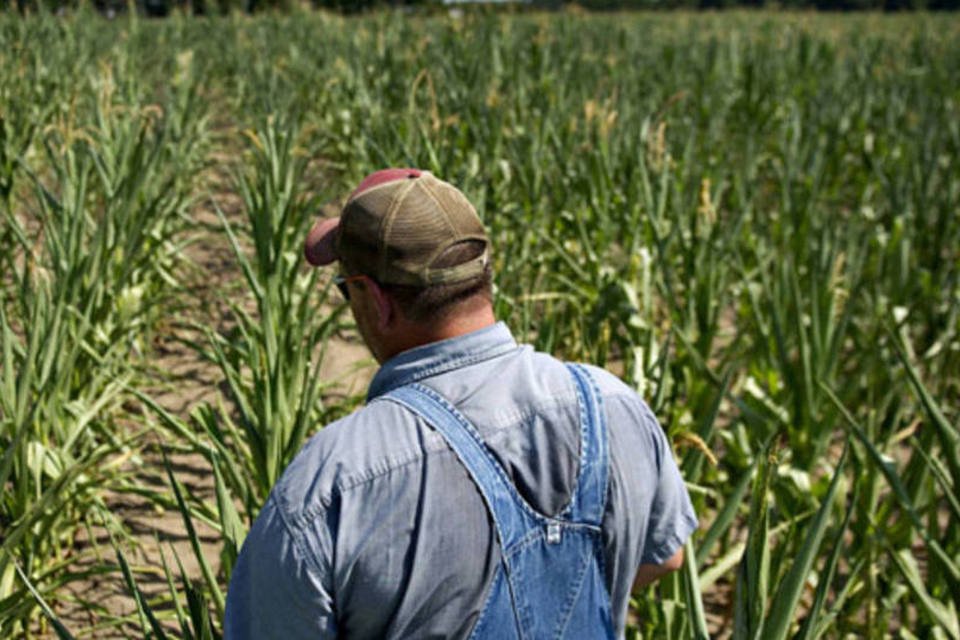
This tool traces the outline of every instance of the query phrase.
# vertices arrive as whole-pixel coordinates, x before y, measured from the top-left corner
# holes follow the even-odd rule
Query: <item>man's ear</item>
[[[371,279],[367,279],[365,283],[370,289],[377,311],[377,328],[381,331],[385,331],[396,318],[396,312],[393,301],[389,296],[379,285],[379,284]]]

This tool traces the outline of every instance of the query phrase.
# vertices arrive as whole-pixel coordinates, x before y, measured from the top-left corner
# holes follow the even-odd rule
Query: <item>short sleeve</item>
[[[650,411],[645,406],[644,417],[655,455],[656,465],[655,488],[650,506],[650,515],[641,560],[642,564],[661,564],[669,560],[686,541],[698,524],[689,496],[664,431]]]
[[[336,624],[329,571],[323,569],[328,565],[321,545],[306,543],[304,537],[288,527],[271,495],[243,543],[230,583],[226,603],[224,634],[225,640],[270,639],[296,640],[301,638],[322,639],[336,637]]]

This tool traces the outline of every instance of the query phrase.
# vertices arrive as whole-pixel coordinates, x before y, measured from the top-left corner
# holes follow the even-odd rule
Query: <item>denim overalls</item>
[[[550,638],[592,639],[614,637],[610,600],[604,578],[601,524],[605,506],[608,468],[607,431],[599,393],[590,375],[583,366],[567,364],[577,388],[581,430],[580,466],[571,502],[553,519],[536,512],[520,495],[492,454],[488,451],[475,427],[438,393],[418,383],[400,387],[383,396],[418,413],[445,438],[464,465],[481,492],[493,519],[501,549],[501,562],[471,638],[539,640]]]

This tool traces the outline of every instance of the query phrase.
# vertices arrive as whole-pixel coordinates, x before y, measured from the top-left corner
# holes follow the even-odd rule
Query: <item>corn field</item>
[[[227,581],[243,537],[276,479],[310,434],[359,405],[364,388],[344,383],[371,361],[330,364],[338,349],[359,342],[349,314],[323,272],[306,267],[300,251],[308,226],[372,170],[388,166],[420,166],[459,186],[476,205],[494,240],[495,310],[522,340],[562,357],[605,365],[646,397],[671,440],[700,519],[683,569],[633,596],[627,638],[960,638],[960,23],[954,15],[675,14],[377,13],[348,18],[318,13],[149,21],[131,15],[112,21],[81,11],[69,16],[0,17],[0,637],[219,637]],[[176,518],[176,536],[133,528],[124,506],[132,501]],[[169,350],[205,371],[209,382],[179,374]],[[190,486],[178,460],[199,465],[207,489]]]

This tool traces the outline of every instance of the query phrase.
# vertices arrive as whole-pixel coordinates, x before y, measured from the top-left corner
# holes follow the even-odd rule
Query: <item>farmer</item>
[[[623,636],[630,589],[649,583],[682,565],[682,546],[698,522],[664,434],[644,400],[610,373],[591,366],[571,365],[517,343],[492,310],[490,242],[474,209],[460,191],[425,171],[389,168],[367,176],[349,197],[339,218],[318,220],[306,239],[305,256],[315,266],[338,264],[336,282],[349,303],[361,335],[381,366],[370,384],[365,407],[325,427],[308,442],[277,483],[244,543],[230,582],[225,623],[226,638],[493,638],[602,638]]]

